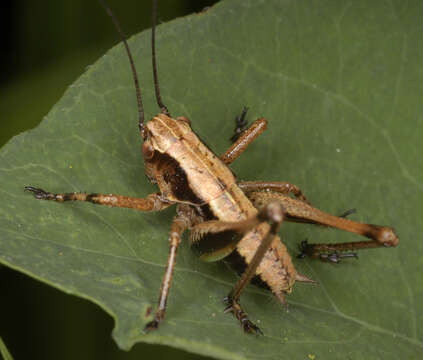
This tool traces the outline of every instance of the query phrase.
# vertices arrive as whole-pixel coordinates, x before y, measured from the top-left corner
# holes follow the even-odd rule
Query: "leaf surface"
[[[300,186],[314,205],[335,215],[349,208],[359,208],[354,220],[394,226],[402,241],[398,248],[360,252],[360,259],[333,266],[319,262],[294,260],[298,269],[320,283],[316,286],[297,284],[289,298],[289,312],[282,308],[269,292],[250,286],[242,297],[242,306],[264,331],[265,337],[245,336],[232,316],[224,314],[222,300],[237,279],[222,263],[203,263],[191,253],[185,241],[180,249],[165,322],[158,331],[145,336],[146,310],[156,302],[168,251],[168,231],[175,208],[151,214],[78,203],[64,204],[38,201],[23,192],[23,185],[39,186],[54,192],[85,191],[143,197],[156,190],[144,177],[137,123],[136,102],[128,61],[122,45],[116,46],[85,72],[67,91],[38,128],[13,138],[0,153],[0,262],[64,291],[96,302],[116,320],[113,336],[120,347],[127,350],[136,342],[160,343],[223,359],[319,359],[414,358],[423,351],[422,314],[422,221],[423,164],[419,145],[423,130],[423,82],[422,5],[416,1],[323,1],[235,0],[222,2],[206,12],[173,21],[158,28],[157,41],[162,95],[173,116],[188,116],[194,128],[218,155],[228,147],[236,116],[246,104],[250,121],[262,115],[269,120],[269,128],[232,167],[240,180],[285,180]],[[129,40],[141,80],[147,119],[158,111],[153,98],[149,32],[143,32]],[[357,240],[354,235],[300,224],[283,224],[280,234],[293,256],[304,237],[315,243]]]
[[[9,351],[8,350],[5,343],[4,342],[0,336],[0,353],[3,357],[4,360],[13,360],[13,358]]]

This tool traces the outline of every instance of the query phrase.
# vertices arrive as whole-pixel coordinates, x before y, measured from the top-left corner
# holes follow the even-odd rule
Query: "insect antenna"
[[[138,123],[141,135],[145,140],[146,134],[144,127],[144,112],[141,94],[138,77],[132,55],[126,39],[126,36],[123,31],[117,19],[113,13],[104,0],[99,0],[101,5],[102,5],[108,14],[111,18],[121,38],[126,50],[129,60],[133,75],[134,82],[136,91],[139,119]]]
[[[155,49],[155,32],[157,13],[157,0],[153,0],[152,15],[152,62],[153,72],[155,91],[157,103],[162,113],[169,116],[169,112],[167,108],[162,101],[160,93],[159,82],[157,72],[156,56]]]

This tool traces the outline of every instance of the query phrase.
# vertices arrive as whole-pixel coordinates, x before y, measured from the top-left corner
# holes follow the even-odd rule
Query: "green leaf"
[[[22,191],[24,185],[40,186],[52,192],[85,191],[142,197],[157,190],[144,176],[137,125],[136,101],[128,61],[122,45],[116,46],[90,68],[68,90],[38,128],[12,139],[0,153],[0,262],[62,290],[96,302],[116,320],[113,336],[120,347],[127,350],[136,342],[161,343],[222,359],[320,359],[416,358],[423,348],[422,317],[422,221],[423,163],[419,144],[423,133],[423,82],[422,7],[419,1],[328,1],[235,0],[222,2],[206,12],[174,21],[158,28],[157,41],[162,95],[173,116],[187,115],[200,135],[218,154],[228,148],[235,117],[246,104],[250,120],[264,115],[269,121],[269,128],[232,167],[240,180],[285,180],[299,185],[315,206],[336,214],[350,208],[359,208],[355,220],[394,226],[402,241],[398,248],[362,252],[358,261],[352,260],[336,266],[309,260],[294,260],[298,269],[320,283],[316,286],[297,284],[289,298],[289,313],[268,292],[251,286],[242,296],[242,306],[266,334],[262,337],[244,335],[231,315],[223,314],[223,301],[237,277],[220,263],[203,263],[191,253],[185,241],[180,250],[165,322],[158,331],[147,335],[143,333],[147,309],[156,302],[168,251],[168,230],[175,208],[151,214],[79,203],[65,204],[38,201]],[[130,43],[141,79],[147,118],[159,112],[153,98],[149,31],[133,37]],[[355,235],[299,224],[286,224],[280,234],[293,256],[304,237],[315,243],[356,240]]]
[[[13,360],[13,358],[9,351],[8,350],[6,346],[6,345],[1,337],[0,338],[0,353],[2,356],[4,360]]]

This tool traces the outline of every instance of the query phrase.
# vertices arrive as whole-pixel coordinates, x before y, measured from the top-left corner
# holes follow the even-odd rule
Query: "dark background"
[[[0,146],[4,145],[11,137],[37,125],[62,95],[66,88],[107,50],[118,42],[119,38],[109,18],[96,0],[19,0],[3,0],[1,4],[0,19],[2,37],[0,63]],[[120,351],[111,338],[113,320],[97,306],[85,300],[70,296],[19,273],[0,265],[0,334],[15,359],[146,359],[150,357],[168,359],[207,359],[163,346],[138,344],[129,352]],[[128,36],[149,27],[151,23],[151,1],[129,0],[123,1],[107,0]],[[173,18],[200,11],[205,7],[214,4],[217,0],[159,0],[159,21],[167,21]]]

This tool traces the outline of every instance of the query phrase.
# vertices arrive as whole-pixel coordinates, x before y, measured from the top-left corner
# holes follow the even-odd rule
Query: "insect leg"
[[[236,120],[236,127],[235,127],[233,136],[230,139],[233,143],[236,142],[236,141],[245,129],[246,125],[247,127],[247,122],[245,118],[248,110],[248,107],[244,107],[240,115],[236,117],[235,122]]]
[[[255,275],[256,270],[270,246],[279,229],[280,225],[284,218],[284,211],[278,202],[272,202],[267,204],[266,208],[260,212],[258,216],[263,222],[266,221],[270,222],[270,226],[269,231],[260,244],[253,256],[247,267],[234,287],[225,299],[227,306],[224,312],[232,312],[237,319],[239,320],[244,331],[250,333],[258,333],[262,334],[261,330],[253,323],[248,318],[247,314],[242,309],[239,303],[240,294]]]
[[[159,211],[171,205],[171,203],[163,199],[160,194],[156,193],[148,195],[146,198],[136,198],[113,194],[81,193],[73,192],[75,193],[59,193],[57,194],[46,191],[42,189],[30,186],[26,186],[25,191],[32,192],[35,198],[42,200],[51,200],[59,202],[70,201],[85,201],[97,204],[118,207],[130,208],[142,211]]]
[[[300,242],[300,249],[301,253],[296,256],[301,259],[310,256],[311,258],[318,259],[325,262],[338,263],[343,259],[348,258],[354,258],[358,259],[358,255],[354,252],[345,252],[345,251],[361,249],[372,248],[380,247],[381,245],[374,241],[348,242],[333,244],[309,244],[307,239]]]
[[[337,263],[343,258],[358,257],[354,252],[343,253],[343,252],[364,249],[383,247],[394,247],[398,245],[399,240],[393,229],[383,226],[362,223],[353,221],[326,213],[303,202],[276,192],[250,192],[247,195],[254,205],[259,209],[276,200],[280,202],[283,207],[286,211],[286,220],[320,225],[336,228],[361,235],[372,240],[353,242],[347,242],[335,244],[310,244],[306,241],[301,242],[301,251],[300,258],[308,256],[322,260]]]
[[[175,266],[178,247],[181,241],[181,237],[183,233],[190,225],[190,221],[185,217],[183,213],[179,213],[172,222],[169,240],[170,245],[169,252],[165,273],[162,281],[159,299],[158,302],[158,307],[154,319],[145,326],[145,331],[149,331],[157,329],[159,325],[163,320],[165,315],[167,299],[171,285],[174,268]]]
[[[230,230],[244,234],[263,223],[269,222],[270,226],[268,225],[259,246],[256,249],[247,267],[234,287],[225,300],[227,306],[224,312],[232,312],[239,321],[245,332],[254,333],[261,333],[260,329],[248,319],[247,315],[242,309],[239,303],[239,298],[242,291],[252,279],[265,254],[275,237],[281,223],[284,217],[284,211],[281,205],[277,202],[270,202],[255,216],[243,221],[237,222],[209,221],[198,224],[191,229],[191,242],[199,241],[205,234],[216,233],[222,233]],[[239,240],[242,241],[242,236]]]
[[[295,197],[307,203],[309,203],[300,188],[293,184],[286,182],[277,182],[255,181],[247,181],[243,182],[239,182],[238,186],[246,193],[254,191],[268,191],[275,192],[283,194],[288,194],[292,193]]]
[[[267,127],[267,120],[264,118],[259,118],[251,124],[249,128],[242,132],[242,133],[239,137],[225,153],[220,156],[220,159],[226,164],[230,164],[235,160],[243,153],[250,143],[256,139]]]

